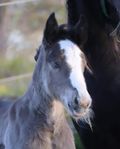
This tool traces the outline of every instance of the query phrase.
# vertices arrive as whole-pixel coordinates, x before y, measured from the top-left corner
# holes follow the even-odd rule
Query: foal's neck
[[[25,100],[28,100],[29,102],[29,108],[36,116],[36,114],[39,115],[40,120],[41,118],[43,119],[43,123],[45,123],[49,126],[47,127],[52,127],[52,129],[55,129],[53,128],[59,129],[59,126],[60,122],[64,120],[64,109],[62,104],[49,96],[45,92],[42,88],[38,91],[40,92],[36,91],[36,90],[33,84],[31,84],[28,90],[25,95]],[[42,121],[39,122],[42,123]],[[52,130],[55,131],[56,131],[56,130]]]

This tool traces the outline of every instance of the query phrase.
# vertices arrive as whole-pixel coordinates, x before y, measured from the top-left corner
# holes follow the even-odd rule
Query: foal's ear
[[[45,42],[51,43],[54,36],[55,35],[58,28],[58,24],[56,18],[55,17],[55,13],[51,13],[53,14],[49,14],[51,15],[49,16],[47,21],[46,24],[44,32],[44,39],[47,41]]]
[[[74,26],[73,30],[75,37],[76,42],[80,44],[78,45],[82,45],[87,41],[88,35],[88,29],[87,18],[86,20],[85,16],[81,15],[80,19],[79,20],[75,26]]]

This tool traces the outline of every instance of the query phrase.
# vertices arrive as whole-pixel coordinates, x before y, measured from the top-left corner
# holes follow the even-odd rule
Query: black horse
[[[73,26],[79,20],[80,16],[85,16],[86,20],[88,24],[88,38],[83,48],[84,49],[89,62],[94,74],[93,77],[86,74],[86,77],[88,88],[93,100],[93,110],[95,115],[92,123],[93,127],[93,131],[91,131],[88,125],[79,123],[79,125],[75,124],[78,131],[86,149],[116,149],[120,148],[120,120],[119,116],[120,110],[120,42],[119,38],[120,22],[119,24],[120,18],[120,0],[67,0],[68,18],[68,25]]]

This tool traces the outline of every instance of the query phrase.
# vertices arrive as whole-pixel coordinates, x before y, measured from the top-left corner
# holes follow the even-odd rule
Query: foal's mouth
[[[92,116],[92,111],[90,107],[85,109],[86,108],[83,108],[79,107],[81,108],[74,110],[76,109],[70,108],[71,116],[76,120],[82,119],[86,119],[86,117],[89,118],[87,117],[91,118],[92,117],[91,114]]]
[[[90,111],[92,111],[90,107],[91,106],[89,106],[85,108],[79,105],[76,105],[72,104],[74,105],[68,104],[69,111],[71,116],[75,119],[81,119],[89,115],[90,117]]]
[[[74,110],[73,109],[72,116],[75,120],[76,119],[80,119],[86,117],[86,115],[89,115],[89,108],[87,109],[81,109],[79,112]]]

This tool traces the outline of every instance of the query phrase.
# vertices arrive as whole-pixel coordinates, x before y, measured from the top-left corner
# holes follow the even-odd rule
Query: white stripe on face
[[[85,67],[83,62],[82,57],[81,55],[83,54],[81,50],[79,49],[77,45],[75,45],[72,41],[68,40],[61,40],[59,43],[61,50],[64,50],[64,54],[66,59],[67,64],[68,64],[71,70],[69,78],[70,78],[71,85],[77,90],[80,97],[84,97],[89,95],[88,94],[85,81],[83,74],[83,67]]]

